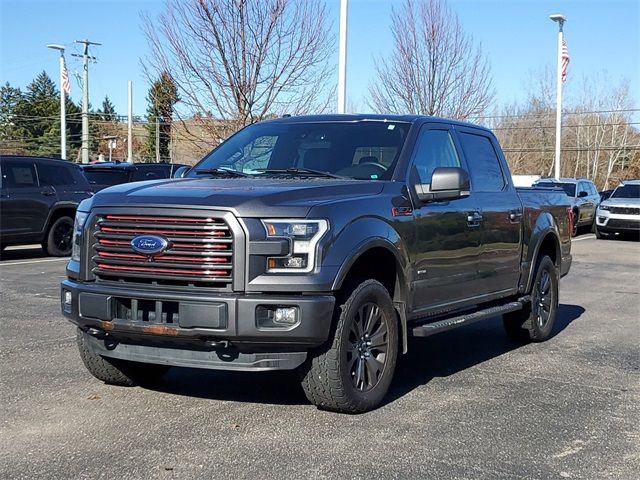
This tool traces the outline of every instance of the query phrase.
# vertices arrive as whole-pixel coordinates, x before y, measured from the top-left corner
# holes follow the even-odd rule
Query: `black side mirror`
[[[418,198],[423,202],[452,200],[469,196],[470,192],[470,185],[468,173],[464,169],[457,167],[441,167],[434,169],[432,175],[431,184],[417,184],[415,187]]]
[[[579,198],[587,197],[588,196],[588,192],[584,191],[580,191],[578,195]]]
[[[184,178],[191,168],[187,166],[181,166],[174,170],[172,176],[171,174],[171,178]]]

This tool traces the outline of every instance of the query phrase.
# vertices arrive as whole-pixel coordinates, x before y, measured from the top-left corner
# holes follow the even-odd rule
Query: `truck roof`
[[[265,120],[266,122],[281,123],[341,122],[379,121],[390,122],[397,122],[414,123],[418,121],[426,121],[436,123],[443,123],[469,127],[478,128],[489,132],[491,130],[473,123],[437,117],[411,114],[407,115],[379,114],[323,114],[319,115],[285,116],[278,118],[269,120]]]

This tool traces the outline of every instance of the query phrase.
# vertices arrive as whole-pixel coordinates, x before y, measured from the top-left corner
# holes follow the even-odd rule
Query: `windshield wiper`
[[[321,176],[329,178],[344,179],[349,177],[342,176],[323,171],[313,169],[305,168],[295,168],[279,169],[257,169],[255,170],[265,174],[282,174],[295,176],[296,175],[300,175]]]
[[[219,168],[215,168],[197,169],[195,174],[204,174],[223,175],[227,175],[235,177],[248,177],[249,175],[243,172],[231,169],[223,168],[217,167]]]

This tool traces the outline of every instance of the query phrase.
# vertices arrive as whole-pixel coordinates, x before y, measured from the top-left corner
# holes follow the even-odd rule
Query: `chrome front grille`
[[[128,214],[106,214],[98,217],[93,230],[92,261],[92,272],[99,280],[193,286],[216,287],[224,287],[231,284],[233,276],[233,234],[224,219],[205,216],[193,217]],[[135,252],[130,242],[139,235],[156,235],[166,238],[169,243],[167,250],[155,255],[145,255]]]
[[[611,213],[618,214],[636,215],[640,215],[640,208],[636,207],[610,207],[609,209]]]

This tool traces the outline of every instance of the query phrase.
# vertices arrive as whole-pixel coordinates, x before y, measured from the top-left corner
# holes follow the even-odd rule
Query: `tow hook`
[[[109,336],[110,335],[102,330],[94,328],[87,328],[86,333],[96,338],[103,339]]]
[[[222,340],[204,339],[204,342],[206,345],[215,349],[227,349],[231,347],[231,343],[230,342],[226,340]]]

